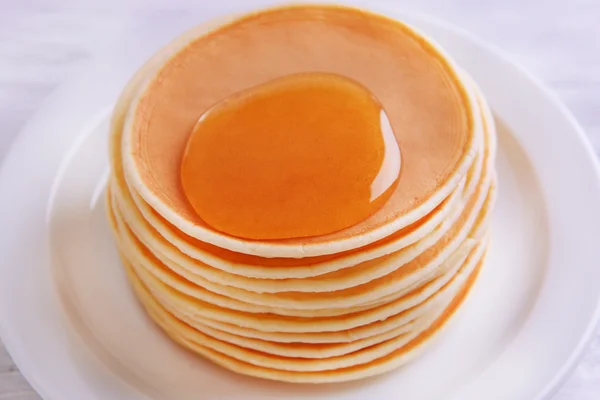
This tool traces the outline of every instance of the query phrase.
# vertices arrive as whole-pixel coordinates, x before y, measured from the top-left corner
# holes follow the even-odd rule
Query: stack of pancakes
[[[483,263],[489,238],[488,229],[495,198],[495,133],[492,115],[476,86],[437,45],[405,24],[356,9],[328,6],[301,6],[270,9],[197,27],[165,47],[136,74],[122,94],[114,111],[110,148],[112,171],[108,193],[109,215],[127,274],[136,294],[152,319],[177,343],[229,369],[252,376],[284,381],[317,383],[353,380],[383,373],[412,360],[439,333],[467,296]],[[285,75],[308,71],[327,71],[354,79],[369,88],[386,109],[402,154],[402,169],[394,194],[380,210],[354,226],[323,236],[278,240],[249,240],[218,232],[200,219],[187,201],[178,175],[187,138],[199,117],[214,103],[244,89]]]

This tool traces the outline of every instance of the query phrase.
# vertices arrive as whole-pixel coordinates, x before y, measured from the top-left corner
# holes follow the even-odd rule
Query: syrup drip
[[[354,225],[377,211],[390,197],[400,174],[401,160],[400,151],[385,111],[377,100],[366,88],[354,81],[339,75],[326,73],[304,73],[282,77],[239,93],[216,104],[202,115],[191,133],[181,165],[181,181],[185,195],[196,213],[212,227],[227,234],[249,239],[284,239],[323,235]]]

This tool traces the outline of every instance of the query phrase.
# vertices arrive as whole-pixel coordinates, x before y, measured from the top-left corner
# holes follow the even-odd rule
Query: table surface
[[[120,29],[139,23],[149,23],[167,18],[175,18],[193,4],[200,9],[203,1],[175,0],[22,0],[18,1],[2,0],[0,6],[0,159],[6,154],[10,143],[47,96],[59,85],[79,69],[83,68],[98,47],[112,39]],[[539,0],[402,0],[397,2],[406,9],[422,11],[443,18],[477,34],[484,39],[501,47],[527,68],[539,76],[556,92],[572,111],[585,129],[596,151],[600,151],[600,26],[600,2],[596,0]],[[554,400],[590,400],[600,398],[600,330],[574,374],[556,396]],[[39,398],[23,378],[0,342],[0,400],[30,400]]]

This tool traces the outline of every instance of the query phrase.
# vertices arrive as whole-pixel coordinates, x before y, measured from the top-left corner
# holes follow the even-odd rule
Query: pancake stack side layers
[[[178,344],[226,368],[245,375],[287,382],[322,383],[355,380],[388,372],[414,359],[443,331],[469,294],[485,261],[491,216],[496,198],[496,135],[492,113],[476,84],[436,43],[403,23],[359,9],[325,5],[272,8],[199,25],[163,48],[138,71],[124,90],[113,112],[110,143],[111,174],[107,192],[108,215],[126,272],[134,292],[150,318]]]

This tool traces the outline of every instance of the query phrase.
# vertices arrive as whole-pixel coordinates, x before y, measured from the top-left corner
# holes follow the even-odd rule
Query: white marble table
[[[121,28],[140,23],[149,23],[164,18],[175,18],[193,4],[200,9],[204,0],[87,0],[2,0],[0,4],[0,159],[5,154],[11,141],[49,93],[85,64],[98,46],[112,39]],[[553,88],[573,112],[586,130],[597,151],[600,152],[600,22],[600,2],[596,0],[501,0],[400,0],[402,6],[436,15],[461,26],[504,49]],[[556,396],[557,400],[595,400],[600,398],[600,331],[575,373]],[[21,375],[0,343],[0,400],[26,400],[39,399]]]

